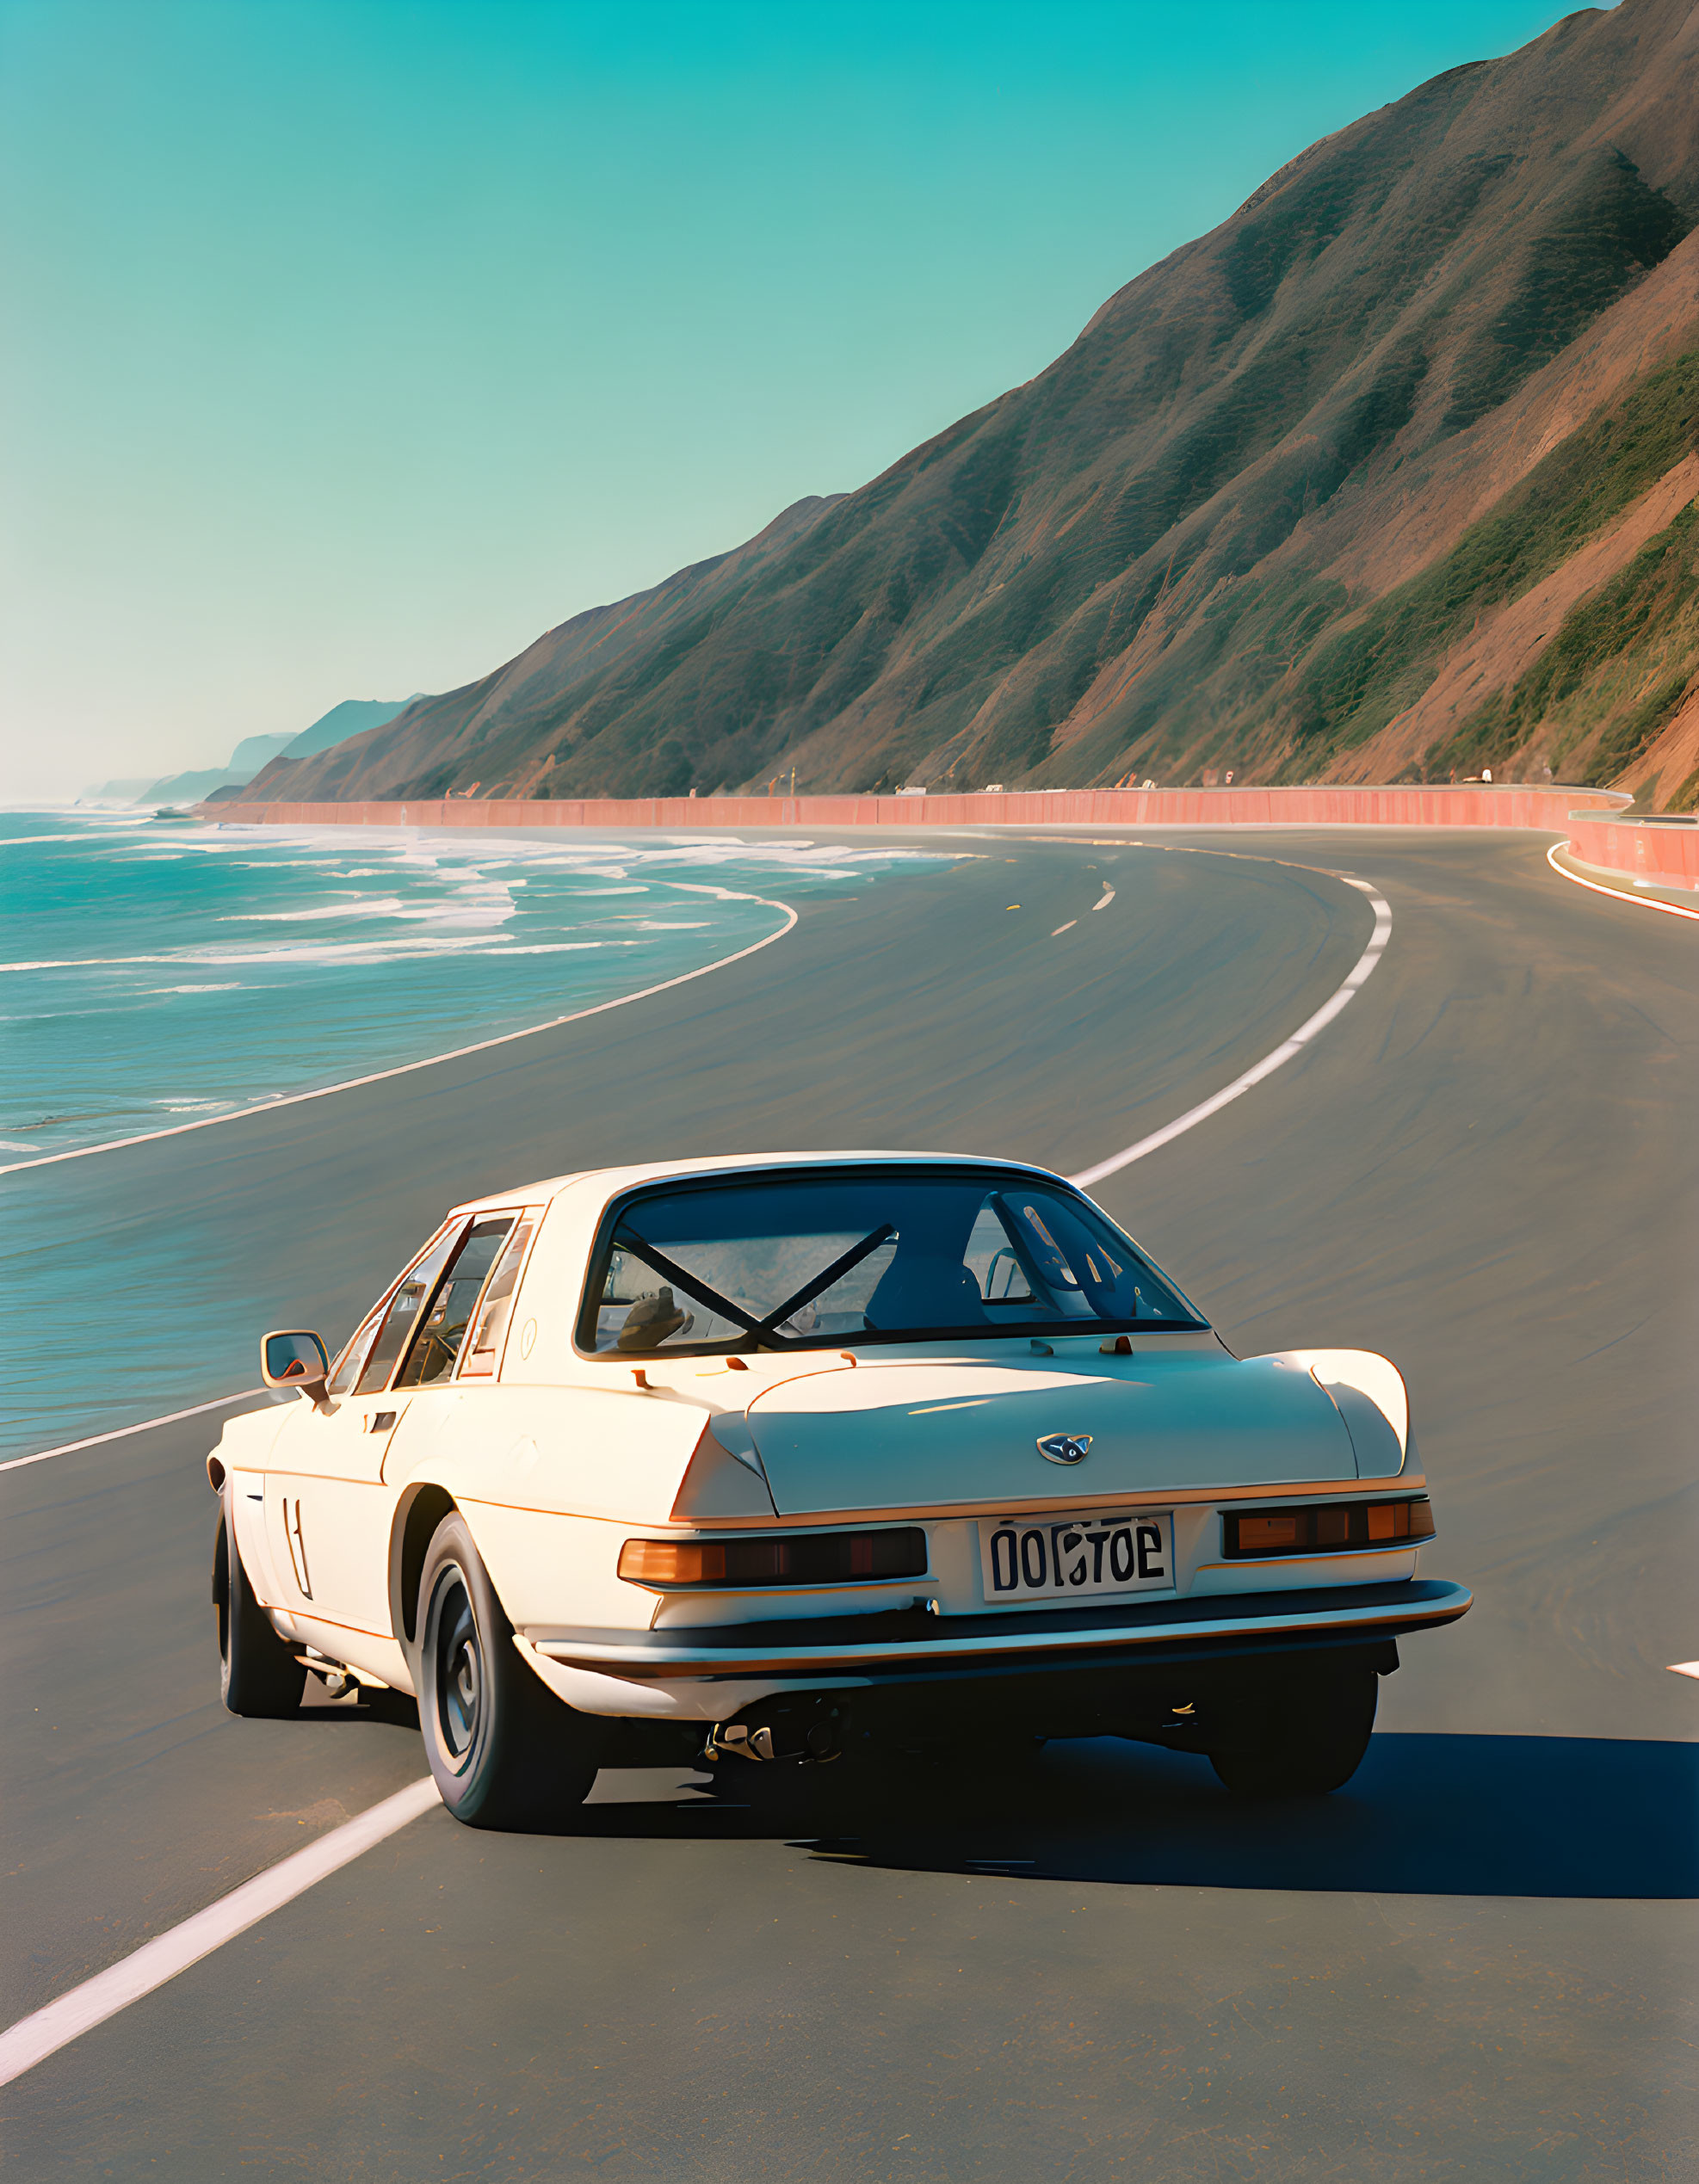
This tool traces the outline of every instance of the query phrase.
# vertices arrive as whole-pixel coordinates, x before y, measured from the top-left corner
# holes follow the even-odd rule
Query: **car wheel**
[[[463,1517],[454,1512],[439,1524],[426,1554],[420,1584],[416,1679],[420,1722],[429,1765],[446,1806],[457,1820],[475,1827],[520,1830],[544,1827],[584,1801],[597,1774],[597,1726],[549,1693],[515,1647],[513,1628],[500,1604]]]
[[[213,1596],[217,1615],[222,1702],[231,1712],[246,1718],[293,1718],[300,1707],[307,1675],[290,1644],[277,1633],[258,1601],[247,1578],[226,1513],[221,1510],[217,1533],[213,1574]]]
[[[1357,1670],[1281,1686],[1267,1695],[1257,1710],[1256,1742],[1248,1748],[1212,1752],[1211,1763],[1226,1788],[1241,1797],[1273,1798],[1325,1794],[1342,1786],[1355,1774],[1368,1749],[1376,1712],[1379,1678],[1373,1670]]]

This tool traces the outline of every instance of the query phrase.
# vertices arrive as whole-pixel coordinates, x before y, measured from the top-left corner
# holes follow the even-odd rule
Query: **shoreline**
[[[791,905],[769,898],[751,896],[744,898],[784,913],[786,922],[758,941],[710,963],[627,994],[480,1040],[326,1085],[278,1095],[250,1107],[120,1138],[45,1155],[32,1159],[0,1165],[0,1175],[15,1174],[274,1114],[289,1107],[325,1098],[473,1055],[652,996],[725,967],[775,943],[795,928],[799,914]]]

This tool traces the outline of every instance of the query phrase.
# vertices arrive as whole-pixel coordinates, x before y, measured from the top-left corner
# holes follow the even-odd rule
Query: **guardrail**
[[[226,823],[507,830],[560,827],[685,831],[703,829],[1093,825],[1165,826],[1511,828],[1567,836],[1570,852],[1581,862],[1675,886],[1699,887],[1699,826],[1672,820],[1629,818],[1628,795],[1609,790],[1469,783],[1455,787],[1412,786],[1016,791],[1011,793],[522,799],[454,798],[380,802],[253,803],[221,801],[196,807],[200,819]]]
[[[1498,826],[1561,830],[1576,810],[1620,811],[1632,799],[1610,790],[1470,784],[1458,787],[1322,787],[1024,791],[1002,793],[525,799],[457,798],[384,801],[249,804],[221,801],[197,807],[203,818],[288,824],[496,827],[816,827],[1047,824]]]

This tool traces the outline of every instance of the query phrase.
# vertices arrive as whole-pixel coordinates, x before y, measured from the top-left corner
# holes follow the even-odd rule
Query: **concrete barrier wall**
[[[1699,889],[1699,825],[1625,817],[1629,798],[1616,791],[1472,785],[1465,787],[1314,787],[1025,792],[1001,794],[688,798],[541,800],[449,799],[402,802],[218,803],[197,807],[201,819],[241,824],[335,824],[510,830],[558,827],[688,831],[716,827],[840,830],[855,826],[1131,825],[1496,827],[1566,835],[1570,851],[1582,862],[1665,885]]]
[[[203,819],[246,823],[511,828],[819,828],[1004,824],[1492,826],[1564,832],[1575,811],[1616,812],[1632,799],[1613,791],[1473,785],[1456,787],[1266,787],[863,796],[740,797],[538,800],[457,799],[381,802],[244,804],[224,802],[198,807]]]
[[[1664,885],[1699,890],[1699,825],[1655,820],[1636,821],[1609,815],[1578,814],[1566,824],[1569,851],[1577,860],[1603,870],[1622,873]]]

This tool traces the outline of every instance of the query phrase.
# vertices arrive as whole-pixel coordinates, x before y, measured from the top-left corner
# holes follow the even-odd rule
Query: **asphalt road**
[[[1692,1471],[1699,940],[1690,925],[1568,886],[1531,839],[1331,834],[1183,838],[1188,848],[973,839],[973,860],[812,907],[786,941],[711,978],[531,1042],[255,1120],[6,1180],[10,1191],[49,1191],[90,1274],[80,1323],[34,1330],[28,1369],[65,1379],[90,1343],[133,1342],[155,1387],[188,1403],[231,1382],[195,1343],[196,1306],[243,1284],[255,1322],[344,1329],[449,1201],[500,1183],[621,1158],[780,1146],[940,1146],[1084,1166],[1191,1107],[1276,1045],[1335,989],[1368,939],[1367,904],[1306,864],[1371,879],[1393,906],[1392,945],[1364,990],[1299,1060],[1097,1192],[1245,1352],[1301,1342],[1385,1349],[1405,1367],[1442,1532],[1424,1567],[1474,1586],[1477,1607],[1455,1630],[1406,1641],[1364,1769],[1325,1804],[1279,1812],[1233,1807],[1202,1761],[1097,1742],[917,1790],[909,1811],[858,1835],[803,1835],[662,1774],[610,1774],[558,1836],[478,1835],[434,1813],[0,2093],[0,2159],[19,2177],[823,2179],[1667,2179],[1699,2170],[1693,2078],[1697,1688],[1665,1665],[1694,1657]],[[213,1508],[201,1466],[217,1419],[156,1430],[3,1476],[6,1933],[0,2021],[20,2017],[423,1769],[416,1733],[365,1714],[239,1724],[219,1711],[207,1576]]]

